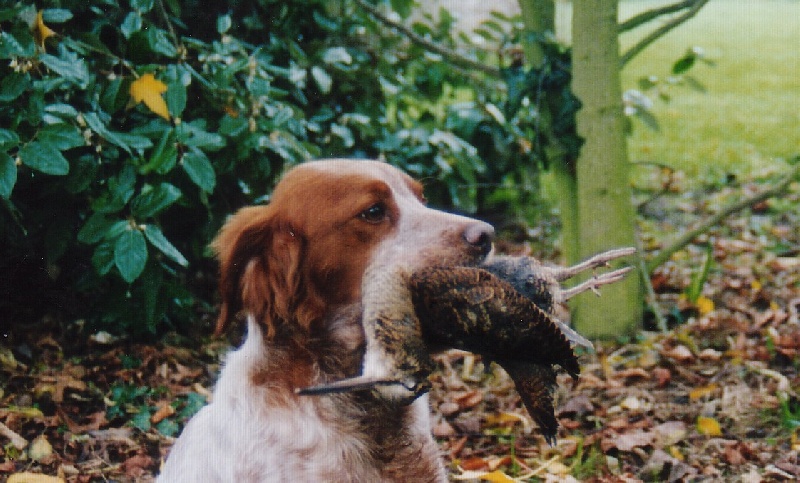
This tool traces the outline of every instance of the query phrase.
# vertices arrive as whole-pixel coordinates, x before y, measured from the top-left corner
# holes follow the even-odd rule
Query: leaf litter
[[[550,448],[522,406],[513,382],[502,369],[466,352],[454,350],[437,355],[431,395],[434,429],[454,481],[793,481],[799,478],[800,378],[800,230],[797,188],[790,195],[734,216],[696,240],[653,273],[651,279],[671,331],[658,333],[649,318],[644,333],[632,340],[596,344],[596,353],[581,355],[582,374],[574,385],[566,374],[559,376],[556,403],[560,429],[556,446]],[[208,399],[227,343],[206,339],[192,347],[163,340],[155,344],[135,344],[124,339],[97,340],[86,334],[70,332],[50,319],[8,332],[0,347],[0,477],[20,480],[28,475],[49,475],[48,481],[151,481],[183,425]],[[741,186],[724,186],[714,194],[671,193],[658,198],[659,210],[650,205],[640,220],[647,251],[659,250],[669,232],[675,232],[691,213],[712,213],[741,190]],[[704,283],[698,288],[696,272],[710,245],[712,262]],[[505,243],[504,251],[530,254],[529,245]],[[197,316],[210,329],[212,313]],[[689,286],[697,297],[686,297]]]

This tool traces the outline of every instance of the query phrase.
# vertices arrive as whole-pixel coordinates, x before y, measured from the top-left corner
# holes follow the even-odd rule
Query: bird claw
[[[627,248],[613,249],[593,256],[584,261],[569,267],[547,267],[551,272],[557,281],[562,282],[565,280],[572,278],[580,273],[602,267],[607,267],[611,261],[628,256],[633,255],[637,250],[632,247]],[[615,279],[606,283],[612,283],[620,279]]]
[[[595,295],[600,296],[599,287],[605,285],[611,284],[621,280],[629,272],[634,268],[631,267],[625,267],[606,273],[593,275],[591,278],[571,288],[563,290],[562,295],[564,301],[568,300],[576,295],[577,295],[586,291],[592,291]]]

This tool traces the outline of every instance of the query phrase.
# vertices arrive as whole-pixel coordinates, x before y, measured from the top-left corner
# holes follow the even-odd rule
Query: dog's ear
[[[221,335],[240,311],[244,311],[266,327],[266,337],[273,338],[281,323],[302,322],[294,316],[299,302],[304,295],[301,288],[301,271],[302,255],[305,243],[300,233],[295,232],[291,226],[280,219],[280,215],[274,207],[268,206],[243,208],[228,220],[212,244],[220,263],[219,289],[221,296],[221,308],[214,335]]]

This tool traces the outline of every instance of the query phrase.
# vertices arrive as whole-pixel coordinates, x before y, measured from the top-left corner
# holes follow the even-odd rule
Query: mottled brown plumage
[[[553,317],[517,291],[511,284],[480,268],[453,267],[441,268],[434,267],[417,271],[411,276],[410,283],[414,308],[421,322],[423,338],[429,343],[458,348],[485,355],[493,360],[513,359],[536,363],[561,366],[575,378],[579,372],[579,366],[570,342],[556,323]]]
[[[367,342],[364,366],[361,376],[301,390],[300,394],[320,394],[371,388],[382,394],[387,401],[403,404],[408,403],[430,388],[427,378],[432,366],[428,353],[429,348],[457,348],[482,355],[505,369],[513,381],[528,412],[540,427],[548,442],[554,443],[558,425],[554,413],[553,394],[557,383],[555,366],[559,366],[576,379],[580,370],[574,347],[579,346],[591,349],[593,344],[554,317],[555,306],[577,294],[621,279],[629,269],[624,268],[596,276],[570,289],[562,289],[560,282],[587,270],[606,265],[608,261],[632,254],[633,249],[621,249],[602,253],[572,267],[547,267],[531,257],[494,257],[477,267],[426,267],[409,274],[401,267],[377,270],[365,278],[363,323]]]
[[[413,273],[410,281],[413,304],[421,324],[423,336],[427,343],[457,348],[480,354],[497,363],[507,371],[531,417],[536,421],[548,442],[554,442],[558,424],[554,416],[553,395],[556,384],[556,365],[560,366],[574,378],[578,376],[580,368],[571,343],[557,321],[529,298],[522,295],[510,284],[486,270],[475,268],[449,268],[430,268]]]

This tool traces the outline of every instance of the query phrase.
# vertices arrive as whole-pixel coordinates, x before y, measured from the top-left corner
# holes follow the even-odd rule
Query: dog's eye
[[[379,223],[383,221],[386,217],[386,206],[381,203],[376,203],[365,210],[359,214],[360,218],[370,223]]]

